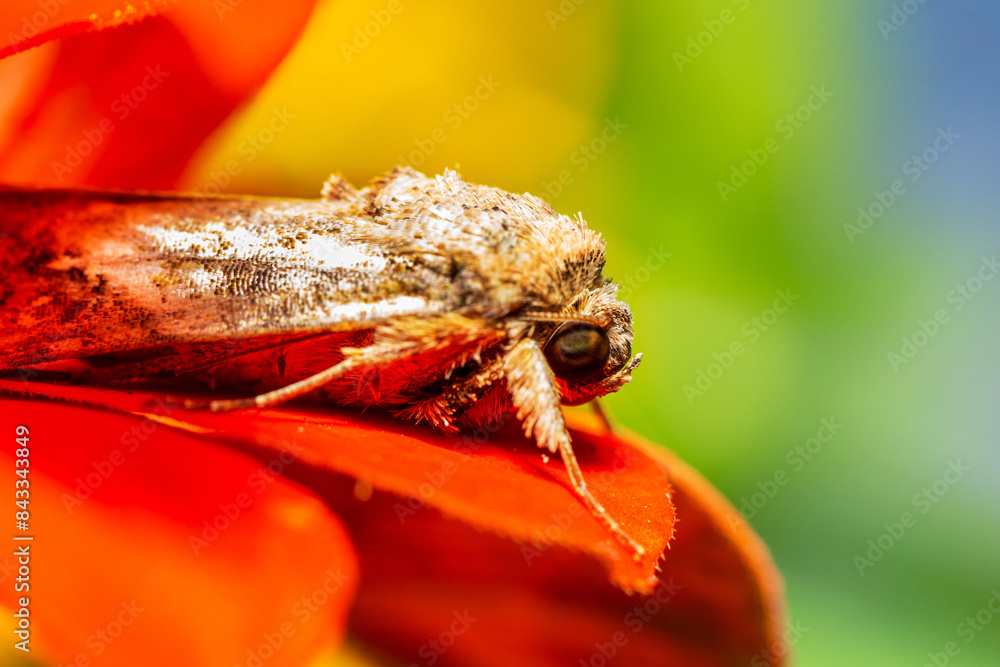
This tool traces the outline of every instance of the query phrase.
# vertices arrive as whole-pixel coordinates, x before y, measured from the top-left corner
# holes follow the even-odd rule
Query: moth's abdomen
[[[156,336],[149,331],[152,313],[124,295],[101,274],[90,273],[84,268],[90,240],[109,229],[108,221],[99,215],[82,216],[80,195],[55,191],[46,197],[34,192],[0,191],[0,298],[0,368],[27,366],[59,359],[74,358],[128,347],[135,339],[152,340]]]

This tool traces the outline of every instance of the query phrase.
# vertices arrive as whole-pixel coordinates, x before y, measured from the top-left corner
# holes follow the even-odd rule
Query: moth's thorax
[[[451,171],[435,178],[428,178],[412,170],[401,169],[359,194],[377,223],[376,235],[412,252],[452,256],[458,270],[476,274],[485,284],[491,309],[495,312],[505,313],[522,306],[560,310],[568,307],[599,280],[605,259],[604,241],[581,220],[558,214],[544,201],[531,195],[514,195],[492,187],[468,184]]]

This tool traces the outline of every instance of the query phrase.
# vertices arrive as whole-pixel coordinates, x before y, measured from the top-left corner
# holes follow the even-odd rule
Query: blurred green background
[[[986,0],[810,3],[748,0],[646,1],[556,0],[467,3],[450,0],[338,0],[321,4],[303,39],[255,101],[215,136],[186,177],[188,188],[205,189],[234,160],[240,168],[226,191],[314,197],[330,171],[340,171],[358,185],[402,162],[430,174],[456,167],[470,181],[545,195],[561,213],[580,212],[609,242],[609,275],[626,284],[644,362],[631,385],[607,401],[619,421],[691,461],[740,508],[767,542],[786,578],[792,619],[806,629],[795,647],[801,665],[1000,665],[1000,617],[987,607],[1000,608],[1000,400],[998,223],[1000,166],[1000,7]],[[293,117],[282,130],[264,131],[278,113]]]

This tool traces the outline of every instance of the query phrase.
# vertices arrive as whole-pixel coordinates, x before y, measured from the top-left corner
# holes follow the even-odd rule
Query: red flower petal
[[[617,472],[610,486],[594,485],[600,499],[653,554],[658,554],[672,527],[672,512],[664,494],[667,472],[680,513],[676,540],[662,560],[662,575],[653,573],[653,558],[637,566],[570,494],[559,467],[538,464],[535,446],[503,430],[470,455],[454,451],[456,442],[395,422],[273,410],[215,415],[154,407],[160,421],[235,446],[259,448],[259,454],[293,441],[297,456],[314,467],[286,471],[321,494],[346,521],[363,562],[362,585],[349,623],[358,635],[400,659],[425,661],[435,639],[455,643],[446,653],[436,653],[442,664],[574,664],[614,649],[624,664],[744,665],[754,656],[783,665],[788,651],[777,639],[782,619],[780,580],[764,548],[723,498],[689,468],[665,453],[635,440],[574,430],[574,439],[588,464],[583,470],[592,481],[608,471],[614,452],[627,452],[632,464]],[[31,385],[46,395],[102,403],[126,410],[150,410],[148,397],[99,390]],[[374,487],[404,496],[377,493],[365,504],[354,498],[354,478],[371,481]],[[455,632],[466,610],[477,620],[462,632],[461,645]],[[449,521],[422,505],[437,508],[463,522]],[[627,595],[619,587],[632,587],[648,595]]]
[[[0,588],[0,603],[17,611],[19,595],[30,596],[31,650],[52,662],[75,665],[81,654],[93,664],[130,666],[156,664],[211,666],[245,664],[251,652],[273,655],[267,665],[301,665],[336,646],[344,629],[346,611],[357,582],[355,554],[340,522],[299,486],[271,475],[251,459],[146,419],[52,402],[2,400],[2,432],[7,441],[0,454],[5,486],[13,496],[15,481],[15,425],[27,425],[30,432],[30,532],[34,541],[12,543],[31,546],[30,592],[15,592],[11,581]]]
[[[51,0],[45,3],[34,0],[6,0],[0,7],[0,34],[6,38],[0,45],[0,59],[51,40],[65,37],[82,32],[107,28],[136,22],[169,8],[175,4],[174,0],[147,0],[138,3],[120,0]]]
[[[43,87],[17,112],[7,145],[0,145],[0,181],[48,185],[88,185],[123,188],[171,188],[200,144],[243,100],[257,90],[295,42],[312,9],[315,0],[296,0],[276,3],[265,0],[243,0],[236,8],[226,3],[185,1],[162,16],[155,16],[130,27],[71,37],[63,41]],[[24,80],[23,85],[39,86],[37,80]]]
[[[662,450],[657,455],[668,468],[679,518],[676,539],[662,561],[657,589],[650,595],[627,595],[608,585],[604,573],[564,548],[556,547],[535,556],[525,552],[524,547],[477,533],[458,522],[441,521],[433,512],[421,512],[399,526],[392,511],[399,501],[380,495],[365,505],[350,504],[345,489],[330,488],[323,494],[346,522],[359,551],[365,573],[350,620],[351,631],[403,661],[423,662],[435,654],[443,665],[566,665],[601,666],[614,659],[624,665],[683,665],[687,667],[717,667],[755,664],[786,665],[790,647],[779,638],[783,621],[783,593],[779,576],[764,547],[731,506],[692,469]]]
[[[585,433],[574,434],[574,445],[584,473],[596,497],[632,537],[645,547],[648,555],[637,564],[628,549],[615,541],[574,495],[561,462],[556,458],[544,464],[537,446],[523,437],[515,423],[479,443],[472,439],[454,439],[396,421],[347,413],[289,412],[285,410],[242,411],[218,414],[173,408],[168,415],[171,424],[220,442],[278,449],[283,443],[296,442],[296,456],[308,464],[370,482],[375,488],[415,499],[396,509],[403,519],[425,503],[481,528],[528,543],[525,549],[545,550],[554,543],[586,552],[600,560],[607,567],[611,580],[624,589],[649,590],[656,584],[655,565],[672,534],[674,518],[666,475],[659,463],[642,451],[610,437],[601,441]],[[31,391],[44,396],[64,398],[139,413],[149,412],[150,395],[32,384]],[[0,387],[17,388],[19,383],[3,382]],[[565,528],[560,525],[565,515],[571,520]]]
[[[438,655],[440,665],[579,665],[599,667],[614,660],[623,665],[682,665],[686,667],[734,667],[752,664],[786,665],[787,648],[777,640],[777,619],[766,614],[779,598],[763,597],[759,578],[775,577],[772,565],[762,568],[743,561],[741,568],[716,569],[715,553],[701,554],[705,543],[696,540],[684,546],[679,537],[661,567],[660,586],[650,595],[628,595],[609,584],[601,568],[565,548],[554,547],[529,564],[519,545],[480,533],[458,522],[444,520],[427,510],[400,527],[394,520],[393,507],[398,500],[377,494],[366,506],[350,508],[347,488],[330,500],[349,526],[363,564],[362,583],[348,623],[353,633],[404,663],[427,663],[429,654]],[[699,503],[677,489],[680,535],[688,516],[695,522]],[[747,556],[729,544],[732,561]]]

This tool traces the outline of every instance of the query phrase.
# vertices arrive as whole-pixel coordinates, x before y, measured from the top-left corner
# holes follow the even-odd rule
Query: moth
[[[578,405],[615,391],[628,382],[642,355],[632,355],[632,316],[628,305],[616,299],[617,286],[604,277],[605,243],[582,219],[559,215],[543,199],[467,183],[451,170],[431,179],[409,168],[397,168],[358,191],[337,175],[324,184],[320,200],[300,200],[101,191],[0,189],[0,322],[0,371],[37,374],[36,379],[105,385],[180,378],[245,393],[245,397],[185,402],[186,407],[218,411],[271,406],[308,394],[343,405],[386,407],[399,417],[447,432],[489,424],[511,411],[542,450],[561,456],[576,494],[598,520],[639,559],[644,551],[593,498],[578,464],[559,405]]]

